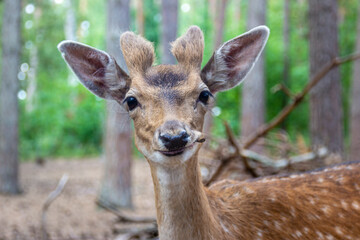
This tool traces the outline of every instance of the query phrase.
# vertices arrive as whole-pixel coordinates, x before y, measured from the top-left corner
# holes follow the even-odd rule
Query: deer
[[[212,109],[215,94],[235,87],[241,83],[252,68],[267,42],[270,31],[266,26],[259,26],[226,42],[217,49],[207,63],[201,69],[204,47],[204,38],[201,29],[193,25],[181,36],[173,42],[171,50],[178,63],[174,65],[154,65],[155,54],[152,43],[132,32],[124,32],[119,39],[128,72],[124,71],[112,56],[105,52],[77,42],[63,41],[57,46],[64,59],[83,85],[98,97],[117,102],[126,110],[133,121],[136,146],[146,159],[149,164],[154,185],[158,230],[160,239],[196,239],[200,240],[243,239],[360,239],[360,163],[349,163],[310,172],[281,176],[264,177],[246,181],[224,180],[215,183],[208,188],[203,185],[198,158],[199,150],[207,137],[202,131],[205,113]]]

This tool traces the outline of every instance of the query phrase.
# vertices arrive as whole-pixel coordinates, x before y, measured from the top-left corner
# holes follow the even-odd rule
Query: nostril
[[[162,135],[161,133],[159,136],[159,138],[167,149],[171,151],[174,150],[176,150],[183,147],[187,144],[189,140],[189,136],[186,131],[182,131],[180,134],[173,136],[175,135],[166,134]]]
[[[161,135],[160,133],[159,138],[164,144],[165,144],[171,141],[171,137],[172,139],[171,135],[167,134]]]
[[[179,134],[181,138],[185,140],[186,138],[186,141],[189,137],[188,133],[184,130],[185,131],[183,131]]]

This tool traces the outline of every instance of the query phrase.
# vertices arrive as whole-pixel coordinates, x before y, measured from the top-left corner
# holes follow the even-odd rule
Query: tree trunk
[[[178,22],[178,0],[162,0],[161,8],[162,18],[162,34],[161,39],[162,59],[162,63],[165,64],[175,64],[176,62],[175,58],[172,54],[170,50],[170,46],[169,43],[174,41],[175,40],[177,36]]]
[[[20,30],[21,0],[6,0],[5,3],[3,16],[2,37],[2,73],[1,75],[2,79],[0,89],[0,193],[16,194],[20,192],[18,178],[18,102],[17,95],[19,88],[19,84],[17,78],[17,74],[19,69],[20,59],[21,39]]]
[[[254,67],[246,78],[243,84],[242,89],[242,102],[241,133],[242,137],[246,138],[247,137],[256,131],[257,128],[264,124],[265,106],[265,82],[264,59],[264,53],[262,53]],[[253,0],[248,2],[248,12],[247,27],[249,30],[254,27],[265,24],[266,14],[266,0]],[[261,143],[254,145],[251,149],[257,152],[261,152],[262,148]]]
[[[144,8],[143,0],[137,0],[136,3],[136,9],[137,7],[136,16],[138,31],[138,33],[142,36],[144,36],[145,32],[144,27]]]
[[[240,28],[241,16],[241,0],[235,0],[234,3],[235,1],[234,5],[235,9],[235,13],[234,15],[237,28],[238,29]]]
[[[283,59],[284,63],[283,68],[283,77],[282,84],[288,88],[290,88],[290,78],[289,80],[290,74],[290,39],[290,0],[285,0],[284,3],[284,11],[283,32],[283,42],[284,46],[283,55]],[[288,97],[286,94],[282,92],[282,108],[285,107],[288,102]],[[286,129],[286,120],[284,120],[281,125],[283,129]]]
[[[120,105],[114,102],[107,102],[107,109],[106,135],[105,144],[105,170],[103,178],[100,196],[99,200],[105,204],[109,204],[115,207],[132,207],[131,182],[131,172],[132,150],[131,131],[130,118],[120,106]],[[124,60],[119,44],[119,38],[121,33],[128,30],[130,25],[129,4],[129,0],[108,0],[108,17],[106,37],[107,41],[107,49],[108,53],[115,57],[118,64],[124,69],[127,69]]]
[[[360,103],[360,60],[354,61],[353,69],[352,88],[351,97],[351,101],[350,132],[350,145],[349,160],[351,161],[360,160]],[[360,5],[359,7],[358,13],[357,30],[356,52],[360,52]]]
[[[76,41],[76,28],[77,28],[75,12],[74,7],[74,0],[66,0],[65,3],[66,8],[67,8],[66,12],[65,27],[64,32],[65,30],[65,37],[67,40],[71,40]]]
[[[225,14],[226,12],[227,0],[217,0],[215,4],[218,6],[214,8],[219,10],[220,11],[216,11],[214,25],[215,23],[215,28],[214,37],[215,41],[214,42],[214,51],[216,51],[220,46],[223,42],[224,30]],[[213,123],[213,116],[211,111],[210,111],[206,113],[204,122],[203,131],[206,135],[211,135],[211,130]],[[207,148],[209,143],[209,141],[208,141],[203,145],[203,149]]]
[[[38,59],[38,49],[36,45],[34,45],[30,50],[30,60],[29,62],[30,68],[28,72],[28,84],[26,92],[27,92],[27,97],[26,101],[25,108],[27,112],[32,112],[34,109],[34,100],[37,87],[37,79]]]
[[[223,43],[224,29],[225,15],[227,3],[227,0],[221,0],[217,2],[217,3],[219,11],[216,12],[215,29],[215,34],[214,39],[215,37],[214,50],[216,50]]]
[[[27,91],[27,96],[25,106],[25,108],[27,112],[31,112],[34,110],[35,106],[35,101],[37,86],[37,75],[39,59],[38,58],[38,46],[35,44],[31,47],[30,52],[30,56],[29,65],[30,67],[28,71],[28,83],[26,93]],[[42,16],[42,9],[40,5],[38,5],[35,10],[34,15],[34,22],[36,27],[38,26]]]
[[[343,132],[341,96],[340,73],[338,67],[327,74],[321,82],[314,87],[310,93],[311,125],[311,138],[313,147],[316,148],[323,146],[327,147],[330,152],[335,153],[342,154],[343,150]],[[326,64],[331,61],[334,57],[338,56],[338,34],[337,15],[338,11],[337,0],[309,0],[309,7],[310,39],[309,43],[310,53],[310,79]]]

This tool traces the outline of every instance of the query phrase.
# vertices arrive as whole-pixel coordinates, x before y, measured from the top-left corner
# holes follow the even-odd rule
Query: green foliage
[[[64,3],[55,4],[62,1],[50,0],[46,1],[24,0],[23,23],[23,46],[22,63],[28,63],[32,69],[32,51],[36,48],[38,64],[36,71],[36,92],[32,101],[34,107],[32,111],[27,110],[28,99],[20,101],[20,151],[22,159],[31,159],[37,157],[99,154],[101,150],[105,114],[104,101],[97,98],[75,81],[56,48],[57,44],[64,39],[64,26],[67,9]],[[266,49],[266,102],[267,108],[266,119],[270,121],[283,107],[283,93],[273,93],[270,89],[275,85],[283,81],[283,19],[284,1],[269,0],[267,8],[267,24],[272,31]],[[299,92],[309,80],[307,1],[291,1],[290,36],[290,76],[288,80],[288,86],[293,93]],[[74,0],[76,17],[77,37],[79,41],[101,49],[105,49],[106,11],[106,1]],[[214,50],[214,26],[213,17],[209,11],[209,0],[179,0],[179,26],[178,35],[183,34],[190,25],[199,25],[203,30],[206,44],[203,65],[210,58]],[[239,87],[217,95],[217,105],[221,114],[214,118],[213,133],[217,136],[224,136],[222,120],[227,120],[236,132],[240,132],[241,91]],[[342,55],[353,53],[356,34],[357,10],[359,5],[358,0],[339,0],[339,33],[340,51]],[[240,1],[230,0],[225,15],[224,42],[246,31],[246,15],[248,1],[244,0]],[[161,16],[159,0],[144,0],[145,37],[154,43],[157,50],[159,48]],[[304,102],[287,118],[285,126],[293,140],[299,133],[308,139],[309,117],[308,103]],[[351,63],[341,67],[343,90],[344,116],[349,115],[349,91],[351,80]],[[29,91],[29,72],[25,72],[26,80],[20,81],[22,90]],[[136,10],[134,7],[131,11],[132,21],[131,30],[137,31],[135,22]],[[35,7],[35,11],[27,14],[25,10],[30,3]],[[348,118],[345,117],[345,128],[348,128]],[[4,4],[0,3],[0,14]]]
[[[23,62],[29,64],[31,70],[31,53],[36,47],[38,66],[36,73],[36,93],[33,100],[35,108],[31,111],[26,111],[26,101],[21,101],[20,107],[21,111],[20,118],[20,152],[22,159],[31,159],[36,157],[82,155],[96,154],[100,153],[104,116],[104,102],[91,94],[74,80],[74,76],[68,69],[56,47],[59,42],[64,39],[64,25],[66,9],[63,5],[58,5],[51,1],[28,1],[24,3],[25,8],[31,3],[35,8],[35,12],[27,14],[24,9],[23,20],[23,37],[24,41]],[[86,20],[90,25],[88,30],[80,28],[78,32],[79,41],[104,49],[104,31],[105,16],[97,10],[104,9],[105,4],[94,3],[88,6],[87,13],[77,13],[79,26]],[[26,91],[29,86],[29,70],[25,80],[21,82],[21,89]],[[75,1],[77,7],[79,2]]]

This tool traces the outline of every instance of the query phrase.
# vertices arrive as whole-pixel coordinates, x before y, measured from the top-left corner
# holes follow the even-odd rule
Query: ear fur
[[[129,70],[131,76],[138,74],[144,74],[148,68],[152,66],[155,57],[154,50],[152,43],[148,41],[142,37],[131,32],[126,32],[121,35],[120,40],[120,44],[122,49],[126,64]]]
[[[199,27],[195,26],[191,26],[184,35],[180,37],[172,43],[172,52],[179,64],[184,66],[185,68],[200,71],[203,56],[204,44],[204,39],[203,34]]]
[[[71,41],[63,41],[58,46],[59,51],[61,52],[64,59],[83,85],[96,95],[102,98],[122,101],[129,88],[131,82],[128,76],[117,64],[114,58],[105,52],[77,42]]]
[[[202,70],[201,73],[201,77],[205,84],[209,87],[210,91],[214,93],[220,91],[224,91],[234,87],[241,83],[241,82],[251,70],[261,53],[267,41],[269,34],[269,29],[265,26],[259,26],[225,43],[216,51]]]

